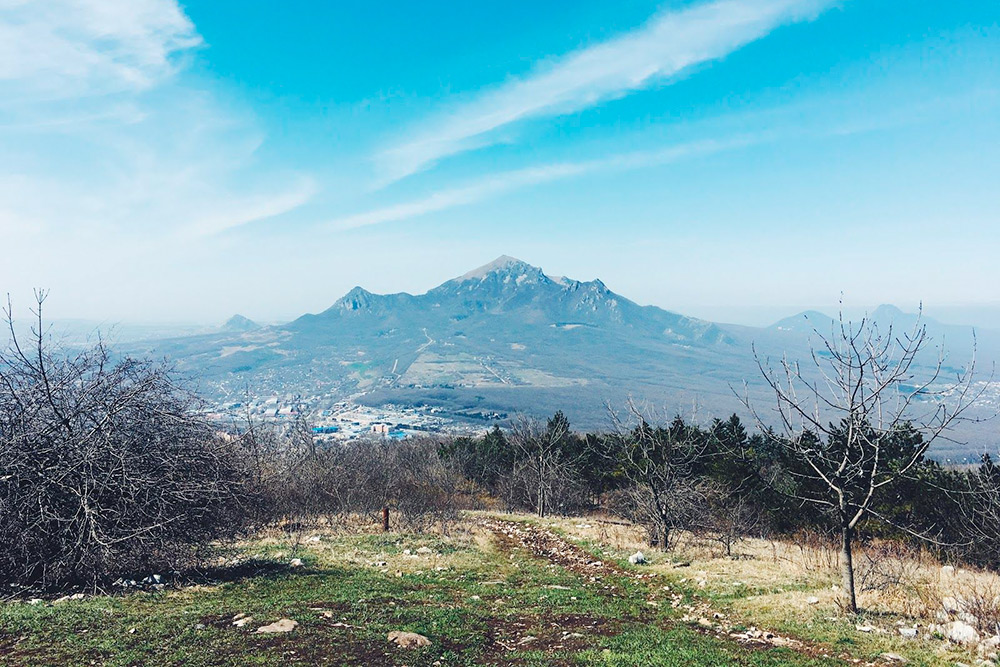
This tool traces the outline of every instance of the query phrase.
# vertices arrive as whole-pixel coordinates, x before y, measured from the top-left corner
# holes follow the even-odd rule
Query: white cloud
[[[377,162],[388,180],[396,180],[421,170],[448,156],[494,143],[497,130],[528,119],[573,113],[654,85],[695,65],[720,58],[788,23],[814,17],[830,0],[717,0],[657,15],[641,28],[611,40],[581,50],[549,63],[540,65],[530,74],[483,93],[432,120],[411,139],[386,150],[377,156]]]
[[[178,62],[185,52],[201,44],[201,36],[175,0],[0,0],[0,227],[9,243],[23,242],[28,247],[62,248],[68,256],[113,238],[118,243],[138,247],[155,239],[181,240],[212,235],[293,210],[310,199],[317,190],[312,179],[296,172],[279,173],[254,159],[264,137],[252,115],[212,93],[186,86]]]
[[[0,90],[5,90],[16,84],[20,92],[50,99],[78,95],[147,88],[172,72],[171,57],[201,43],[193,25],[174,0],[4,0],[0,5]]]
[[[766,140],[767,135],[760,134],[722,141],[710,140],[690,142],[650,151],[635,151],[592,160],[557,163],[508,171],[488,176],[462,186],[440,190],[425,197],[393,205],[373,209],[334,220],[329,224],[335,229],[345,230],[384,223],[401,221],[460,206],[473,204],[517,189],[601,171],[638,169],[670,163],[684,158],[736,149]]]

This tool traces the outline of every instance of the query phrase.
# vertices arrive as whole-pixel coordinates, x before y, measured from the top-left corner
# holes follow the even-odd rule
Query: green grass
[[[813,659],[785,649],[753,649],[703,632],[680,620],[680,613],[663,604],[655,608],[646,603],[657,585],[624,577],[607,577],[599,584],[517,549],[502,551],[473,540],[448,540],[416,535],[362,535],[331,538],[302,550],[304,568],[284,568],[220,584],[39,605],[8,603],[0,605],[0,663],[7,665],[351,665],[471,665],[482,664],[563,665],[831,665],[837,661]],[[244,552],[283,563],[291,557],[291,545],[270,540],[246,545]],[[408,630],[428,636],[432,646],[408,652],[386,643],[390,630]],[[258,635],[255,628],[282,618],[294,619],[301,625],[285,635]],[[242,628],[233,627],[231,618],[240,613],[252,615],[255,620]],[[402,552],[429,545],[436,555],[415,557]],[[388,561],[387,567],[372,567],[372,562]]]

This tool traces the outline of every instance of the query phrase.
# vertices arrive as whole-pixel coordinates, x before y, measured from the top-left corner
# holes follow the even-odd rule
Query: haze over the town
[[[858,307],[890,302],[911,310],[921,301],[939,319],[998,327],[1000,156],[1000,5],[982,0],[947,2],[767,0],[696,2],[313,3],[307,11],[285,12],[273,4],[166,0],[7,2],[0,14],[0,285],[25,307],[35,286],[50,288],[52,317],[134,321],[218,323],[236,311],[260,321],[286,320],[325,308],[357,283],[374,292],[421,292],[505,252],[544,268],[547,274],[601,279],[618,293],[689,316],[761,325],[807,307],[831,308],[841,295]]]

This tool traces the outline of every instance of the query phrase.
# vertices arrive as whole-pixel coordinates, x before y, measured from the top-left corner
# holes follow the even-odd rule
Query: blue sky
[[[889,302],[945,309],[1000,306],[1000,150],[1000,5],[993,2],[750,0],[647,2],[297,3],[151,0],[8,0],[0,8],[0,286],[25,302],[36,285],[53,289],[50,305],[56,316],[141,321],[219,321],[235,311],[266,321],[321,310],[356,283],[375,291],[421,291],[503,254],[515,255],[554,274],[600,279],[629,298],[696,316],[757,323],[798,307]]]

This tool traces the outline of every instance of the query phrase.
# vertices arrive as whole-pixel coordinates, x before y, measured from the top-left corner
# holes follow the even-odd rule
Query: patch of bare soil
[[[571,543],[550,530],[529,524],[492,518],[481,521],[482,527],[492,532],[502,548],[520,547],[526,549],[534,555],[581,576],[590,581],[600,581],[605,576],[636,577],[635,573],[626,571],[613,562],[596,559],[593,555],[578,546]]]
[[[519,651],[536,651],[551,655],[561,652],[571,654],[590,648],[595,637],[612,636],[621,631],[621,623],[614,620],[583,614],[565,614],[540,617],[520,616],[505,618],[490,618],[487,622],[486,643],[484,647],[485,664],[517,665],[519,661],[510,657],[511,653]],[[558,661],[549,664],[563,664]]]

